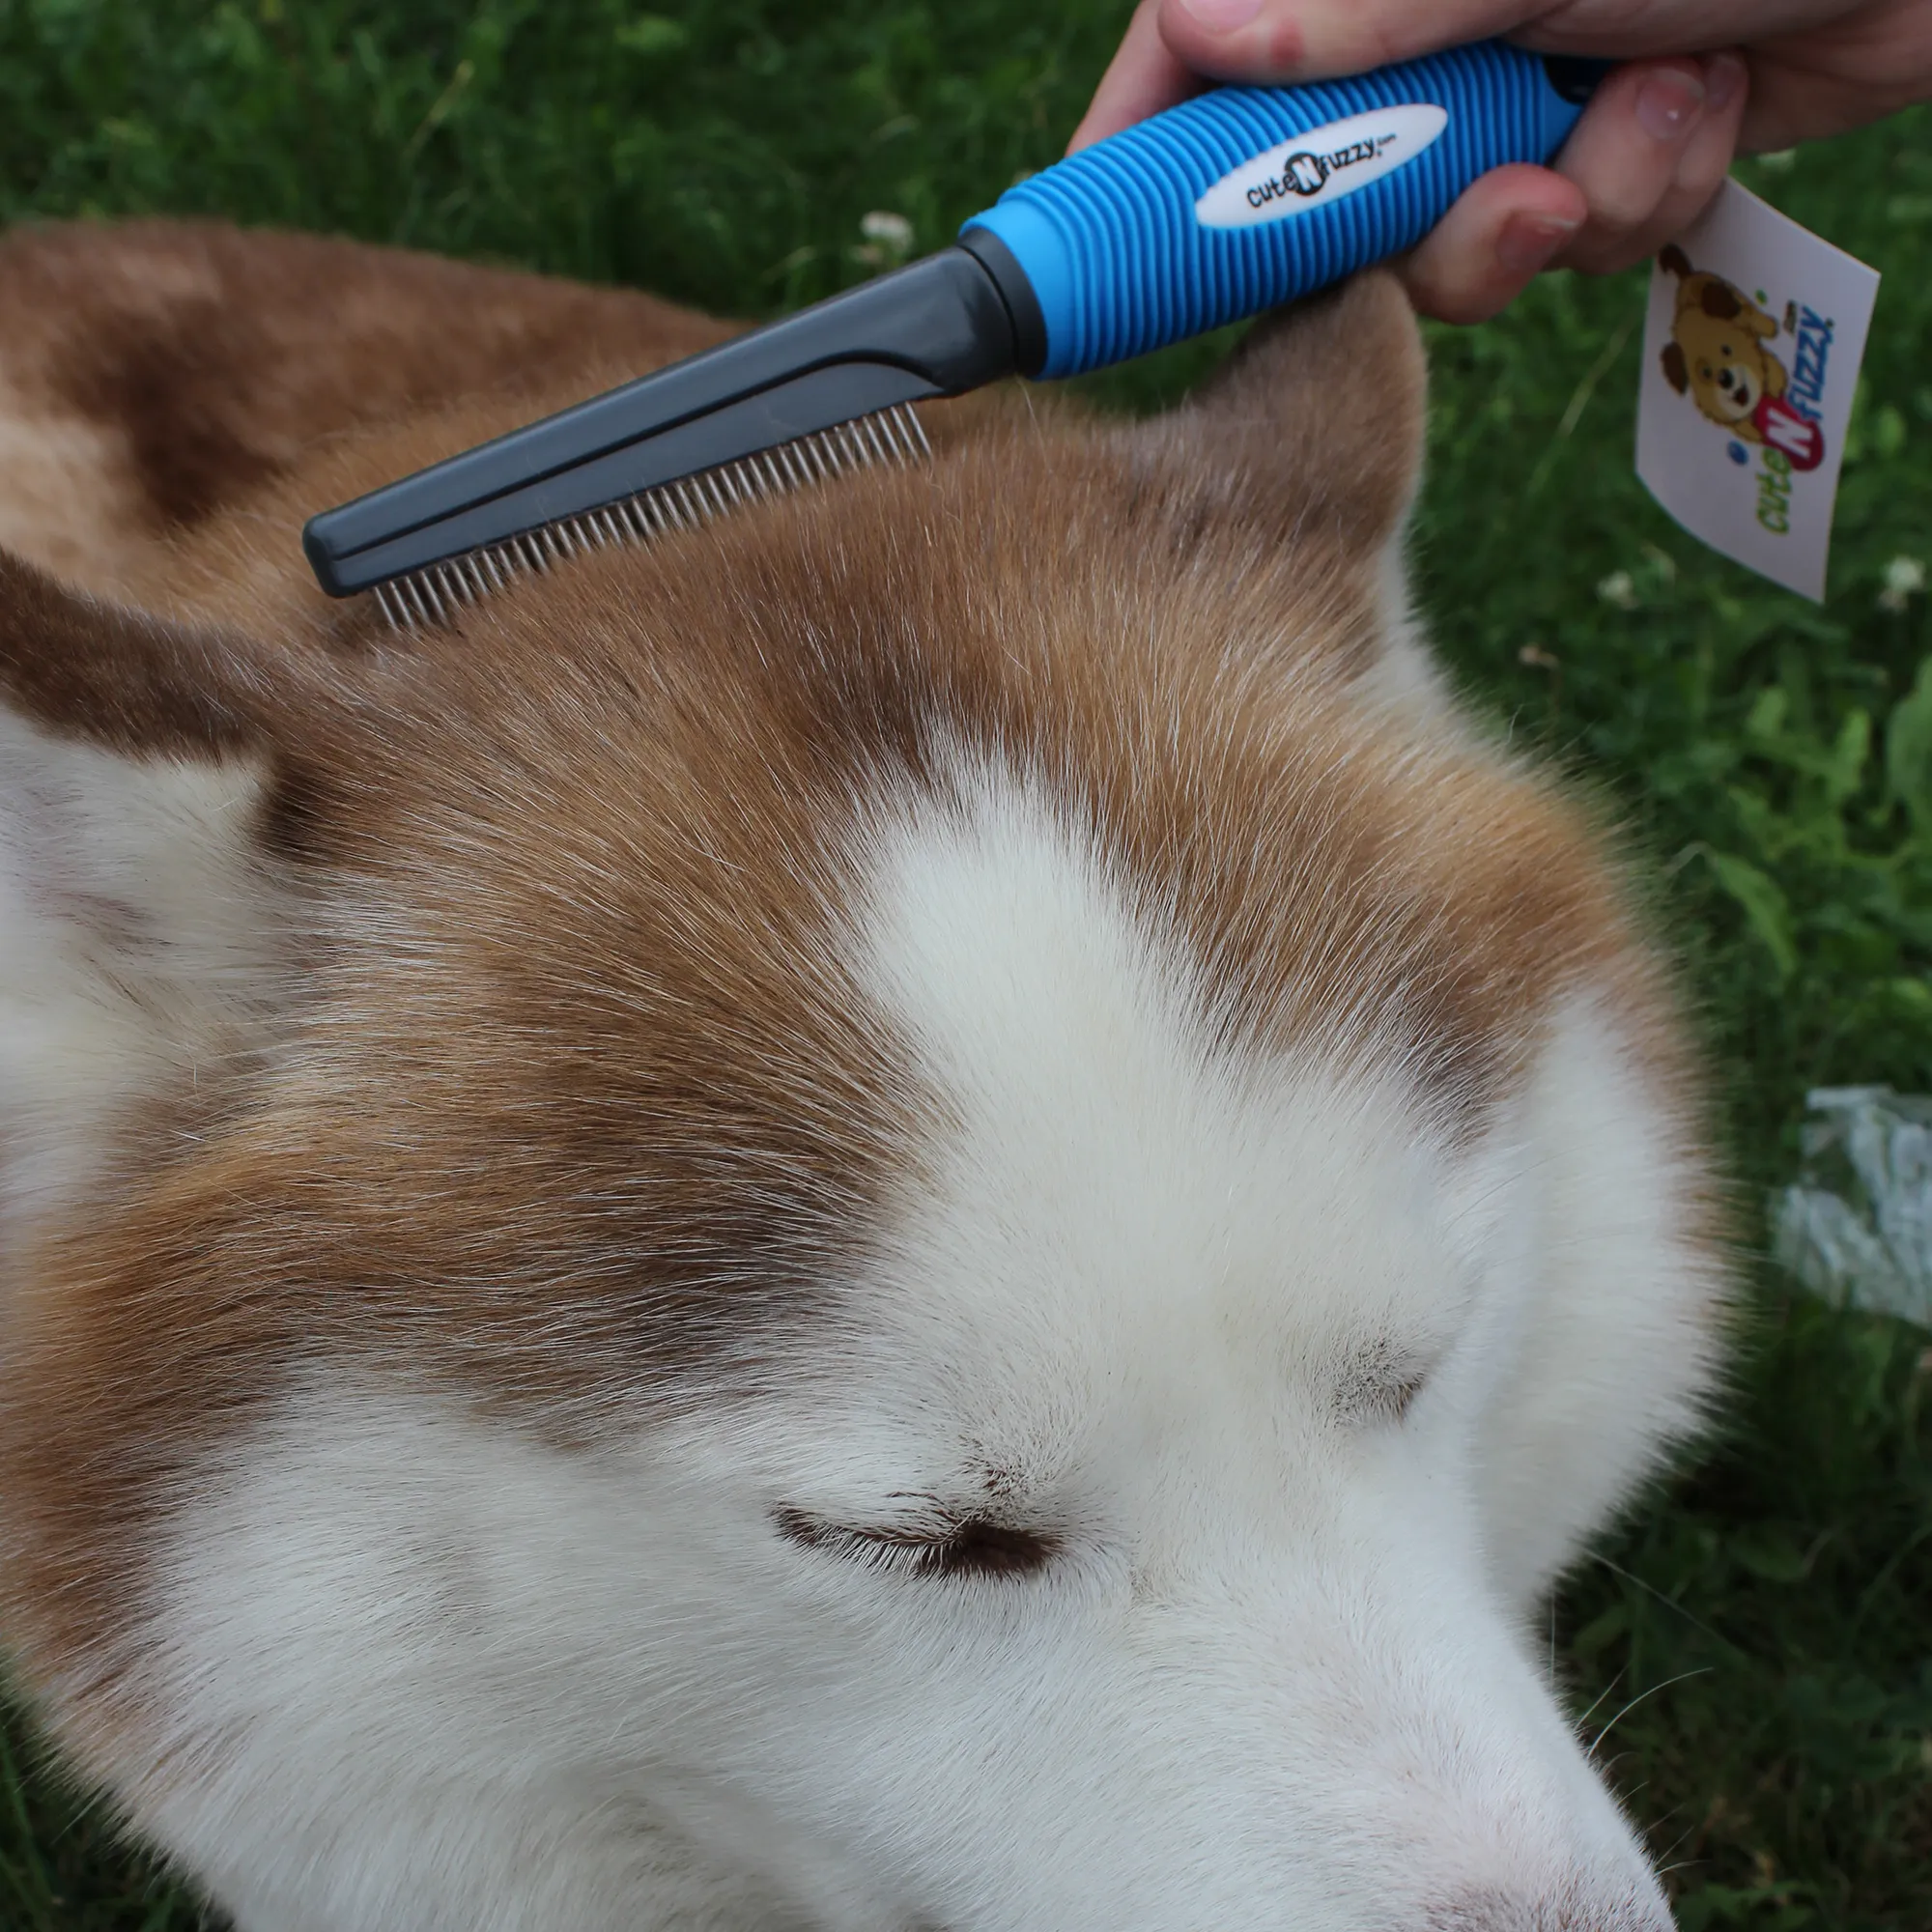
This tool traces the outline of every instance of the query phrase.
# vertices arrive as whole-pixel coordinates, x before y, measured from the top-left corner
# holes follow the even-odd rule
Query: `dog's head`
[[[1527,1620],[1556,1573],[1690,1420],[1709,1363],[1712,1269],[1671,1024],[1589,832],[1548,788],[1459,725],[1414,655],[1390,557],[1419,462],[1422,378],[1413,324],[1392,283],[1375,277],[1262,329],[1218,384],[1160,421],[1129,428],[1007,405],[948,436],[929,473],[861,479],[533,583],[424,639],[131,614],[0,564],[0,670],[14,781],[9,937],[14,1350],[5,1412],[13,1632],[71,1731],[183,1856],[262,1898],[336,1860],[359,1922],[394,1924],[517,1845],[519,1883],[552,1860],[582,1923],[659,1867],[666,1886],[753,1885],[775,1923],[988,1932],[1663,1926],[1658,1889],[1547,1681]],[[206,537],[193,569],[241,583],[305,506],[401,466],[343,453]]]

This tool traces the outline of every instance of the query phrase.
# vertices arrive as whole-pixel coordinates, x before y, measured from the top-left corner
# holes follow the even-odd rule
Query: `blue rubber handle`
[[[1353,76],[1293,88],[1223,87],[1122,131],[1017,185],[965,228],[988,230],[1005,244],[1032,286],[1045,332],[1044,377],[1059,377],[1115,363],[1282,303],[1414,244],[1477,176],[1503,163],[1548,161],[1579,117],[1589,78],[1494,40]]]

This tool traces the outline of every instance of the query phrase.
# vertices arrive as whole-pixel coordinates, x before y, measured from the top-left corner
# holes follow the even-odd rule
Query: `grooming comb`
[[[1547,161],[1576,123],[1605,64],[1541,57],[1491,41],[1351,77],[1293,88],[1219,88],[1111,137],[1016,185],[942,251],[314,517],[302,540],[322,588],[338,598],[373,589],[397,626],[441,621],[516,576],[549,569],[577,552],[689,527],[745,502],[871,464],[913,462],[927,450],[913,406],[1013,375],[1052,379],[1116,363],[1288,301],[1414,244],[1475,177],[1503,163]]]

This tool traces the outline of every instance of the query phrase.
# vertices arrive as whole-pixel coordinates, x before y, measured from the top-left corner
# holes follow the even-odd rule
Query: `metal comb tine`
[[[436,614],[425,592],[424,584],[418,575],[412,574],[399,581],[407,592],[415,612],[424,624],[433,624],[436,620]]]
[[[412,618],[418,618],[425,623],[430,621],[428,611],[421,598],[419,590],[412,578],[405,577],[397,580],[396,587]]]
[[[796,490],[809,480],[809,472],[805,468],[794,444],[782,444],[767,458],[782,470],[787,486]]]
[[[376,584],[376,592],[379,606],[391,630],[396,631],[403,628],[396,610],[391,600],[390,587],[387,582]]]

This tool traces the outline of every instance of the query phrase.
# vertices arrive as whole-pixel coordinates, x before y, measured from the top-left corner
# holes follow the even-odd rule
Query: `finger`
[[[1499,312],[1577,236],[1587,216],[1587,204],[1577,185],[1548,169],[1514,164],[1479,176],[1424,241],[1396,267],[1418,312],[1460,325],[1482,321]]]
[[[1704,115],[1707,92],[1700,62],[1675,57],[1669,61],[1642,62],[1616,69],[1604,80],[1551,166],[1580,189],[1588,212],[1586,222],[1561,255],[1565,265],[1593,268],[1643,230],[1671,190],[1680,164]]]
[[[1439,0],[1422,7],[1409,0],[1160,0],[1158,16],[1161,38],[1185,67],[1223,80],[1280,81],[1362,72],[1381,65],[1505,32],[1548,7],[1549,0]]]
[[[1782,47],[1754,51],[1751,60],[1751,95],[1739,145],[1747,152],[1765,152],[1847,132],[1923,101],[1932,90],[1932,43],[1923,48],[1902,50],[1896,74],[1877,81],[1822,72],[1816,65],[1789,58]],[[1923,15],[1928,42],[1932,42],[1932,10]]]
[[[1087,111],[1067,145],[1070,154],[1193,96],[1206,84],[1170,50],[1161,37],[1158,24],[1159,0],[1140,0],[1121,45],[1103,75]]]
[[[1702,112],[1681,149],[1669,184],[1646,215],[1615,229],[1593,218],[1558,258],[1559,265],[1595,272],[1610,272],[1641,262],[1683,232],[1695,219],[1721,186],[1736,152],[1748,99],[1747,71],[1742,56],[1727,51],[1704,62],[1705,99]]]
[[[1772,37],[1802,35],[1823,27],[1835,44],[1843,42],[1845,15],[1870,12],[1872,0],[1564,0],[1538,6],[1509,37],[1536,51],[1627,59],[1699,54],[1734,43],[1760,43]],[[1918,0],[1879,0],[1902,12],[1918,7]]]

